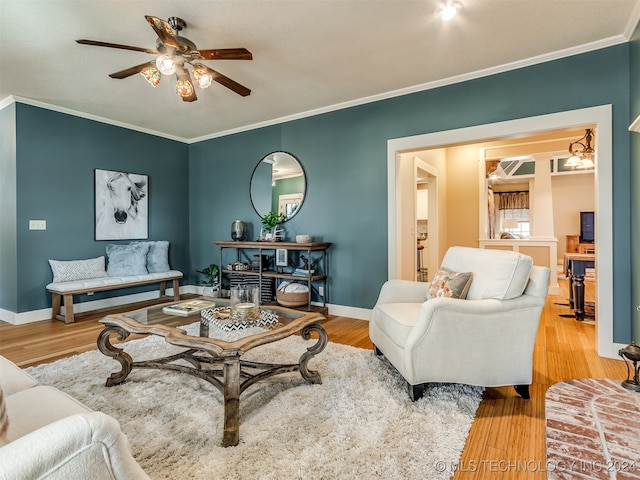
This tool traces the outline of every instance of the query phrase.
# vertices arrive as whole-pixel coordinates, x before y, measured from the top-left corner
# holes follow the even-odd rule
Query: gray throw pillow
[[[142,275],[149,273],[146,266],[149,244],[136,243],[138,244],[120,245],[122,244],[109,244],[106,246],[107,262],[107,274],[112,277],[119,276]]]
[[[53,282],[61,282],[106,277],[107,273],[105,270],[105,256],[98,257],[84,260],[59,261],[61,260],[49,260],[53,275]]]
[[[132,242],[131,244],[149,244],[149,251],[147,255],[147,269],[149,273],[166,272],[170,270],[168,258],[169,246],[169,241],[143,241],[139,242]]]

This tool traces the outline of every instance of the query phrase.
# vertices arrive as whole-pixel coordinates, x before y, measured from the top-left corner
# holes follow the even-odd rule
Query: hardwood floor
[[[498,478],[521,479],[545,479],[545,423],[544,400],[546,390],[553,384],[564,380],[587,377],[622,379],[626,378],[626,367],[622,361],[598,357],[595,346],[595,326],[558,315],[562,313],[570,313],[569,307],[557,304],[565,302],[568,297],[566,281],[561,281],[562,296],[548,296],[542,316],[534,352],[534,379],[531,388],[531,399],[526,401],[517,397],[512,387],[490,388],[486,389],[454,479],[481,479]],[[96,338],[103,325],[96,321],[103,315],[93,315],[78,319],[74,324],[67,325],[58,321],[46,321],[19,326],[0,323],[0,354],[23,367],[49,362],[96,348]],[[324,323],[330,341],[371,349],[372,345],[368,337],[368,321],[330,315]],[[586,281],[586,301],[593,301],[595,283]],[[430,478],[427,471],[424,478]]]

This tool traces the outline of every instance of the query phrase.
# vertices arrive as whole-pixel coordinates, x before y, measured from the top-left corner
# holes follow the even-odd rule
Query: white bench
[[[66,323],[74,323],[73,295],[94,292],[112,290],[135,286],[160,283],[160,298],[164,297],[166,292],[166,285],[170,280],[173,285],[173,300],[180,300],[179,285],[179,279],[183,277],[183,273],[176,270],[170,270],[165,272],[151,273],[141,275],[105,277],[61,282],[53,282],[47,285],[46,289],[52,294],[52,318],[64,321]],[[64,297],[65,315],[61,316],[61,306]]]

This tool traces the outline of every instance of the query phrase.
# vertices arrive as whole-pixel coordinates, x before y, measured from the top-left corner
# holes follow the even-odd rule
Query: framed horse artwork
[[[148,239],[148,224],[149,184],[147,175],[95,169],[94,173],[95,189],[95,240],[105,240]]]

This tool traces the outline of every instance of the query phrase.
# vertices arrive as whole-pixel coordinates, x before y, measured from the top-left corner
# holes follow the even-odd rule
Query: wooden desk
[[[570,306],[574,311],[575,316],[577,321],[583,321],[585,317],[584,304],[584,277],[586,268],[595,268],[595,254],[576,254],[566,253],[564,259],[565,275],[569,278]]]
[[[566,235],[566,253],[595,254],[595,243],[580,243],[579,239],[579,235]]]

